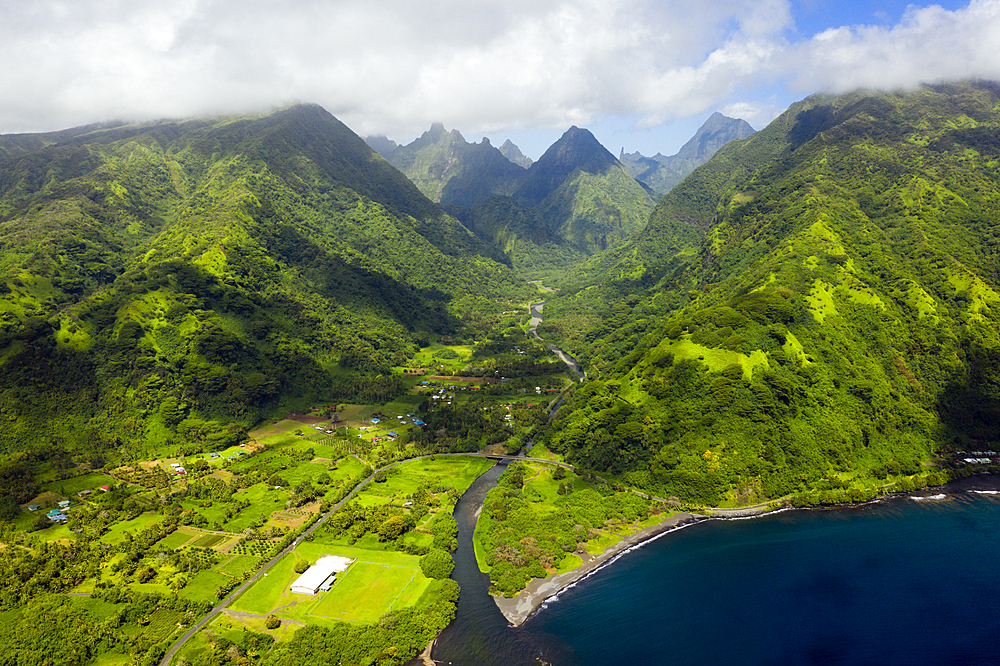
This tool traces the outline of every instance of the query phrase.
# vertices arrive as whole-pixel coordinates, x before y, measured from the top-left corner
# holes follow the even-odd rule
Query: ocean
[[[518,629],[510,628],[486,595],[484,576],[466,567],[457,619],[440,637],[432,657],[446,664],[538,664],[569,665],[650,664],[833,665],[1000,664],[1000,497],[997,479],[985,478],[954,484],[944,493],[925,492],[858,507],[824,510],[790,510],[755,519],[701,522],[642,545],[547,602]],[[460,518],[460,559],[465,547]]]

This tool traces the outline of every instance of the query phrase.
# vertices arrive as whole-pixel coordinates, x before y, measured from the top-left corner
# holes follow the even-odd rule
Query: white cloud
[[[893,89],[914,87],[922,83],[975,77],[1000,78],[1000,2],[996,0],[973,0],[967,7],[952,11],[936,6],[921,8],[910,6],[900,23],[892,27],[864,26],[830,29],[788,50],[780,70],[793,78],[798,89],[809,92],[819,89],[842,92],[858,88]]]
[[[737,68],[733,59],[754,58],[751,41],[773,36],[788,23],[787,1],[739,2],[688,0],[477,1],[420,3],[386,0],[367,2],[322,1],[285,3],[212,0],[124,2],[43,0],[4,7],[0,28],[0,85],[18,94],[0,103],[0,129],[38,129],[115,117],[157,117],[272,105],[291,100],[316,100],[361,131],[417,131],[436,118],[471,131],[508,127],[557,126],[588,122],[602,115],[636,113],[667,119],[703,106],[729,87],[722,79]],[[679,92],[698,101],[678,102]]]
[[[438,119],[471,135],[516,128],[560,128],[593,123],[608,117],[630,118],[644,129],[718,108],[741,115],[759,127],[775,113],[769,102],[744,102],[760,87],[791,80],[803,94],[819,89],[841,91],[861,86],[886,88],[915,85],[921,81],[978,75],[1000,77],[1000,0],[974,0],[968,7],[950,12],[939,7],[911,8],[897,26],[838,27],[793,44],[786,40],[794,31],[789,0],[447,0],[419,3],[406,0],[311,0],[278,2],[263,0],[38,0],[28,3],[0,0],[0,132],[46,130],[113,118],[143,119],[268,108],[292,101],[314,101],[324,106],[362,135],[376,132],[407,140]]]
[[[758,130],[764,127],[784,111],[786,107],[772,98],[763,102],[753,101],[740,101],[727,104],[719,108],[719,112],[731,118],[739,118],[745,120],[753,127]]]

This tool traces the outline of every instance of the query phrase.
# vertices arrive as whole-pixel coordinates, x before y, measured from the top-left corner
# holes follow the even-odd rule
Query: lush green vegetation
[[[60,663],[109,663],[117,659],[154,664],[179,634],[283,548],[295,534],[372,471],[354,456],[319,459],[305,435],[288,438],[273,425],[260,433],[270,446],[255,445],[219,461],[203,453],[185,462],[191,471],[181,477],[168,476],[163,460],[115,468],[106,476],[73,469],[60,485],[90,493],[71,501],[66,525],[53,524],[45,513],[64,496],[35,486],[37,512],[19,512],[13,521],[0,523],[0,540],[6,556],[0,564],[0,611],[9,620],[0,636],[11,663],[35,663],[24,655],[57,634],[73,641],[57,645]],[[449,456],[408,461],[389,469],[311,539],[302,543],[235,602],[235,609],[252,615],[219,619],[186,646],[180,656],[189,664],[212,664],[265,655],[274,640],[295,642],[290,629],[305,623],[333,633],[345,631],[358,643],[341,649],[369,654],[379,663],[403,663],[452,618],[458,587],[447,579],[458,526],[451,514],[456,499],[492,462],[485,459]],[[328,552],[356,559],[330,592],[303,604],[287,591],[298,563],[309,564]],[[411,443],[393,452],[403,458],[423,452]],[[100,627],[87,637],[76,636],[80,626]],[[287,421],[283,429],[303,431],[299,422]],[[91,486],[111,479],[107,493]],[[88,597],[53,596],[66,593],[92,595]],[[274,486],[277,475],[290,481]],[[196,527],[209,522],[213,532]],[[38,623],[38,615],[56,620]]]
[[[447,577],[457,529],[451,511],[458,496],[490,464],[482,459],[427,455],[480,450],[518,452],[528,446],[609,480],[547,464],[513,465],[487,499],[474,540],[497,594],[515,594],[532,578],[566,570],[673,506],[747,505],[789,496],[798,505],[860,500],[997,467],[987,452],[1000,440],[1000,179],[1000,88],[970,82],[896,94],[808,98],[748,140],[727,145],[660,201],[643,231],[625,239],[649,209],[616,164],[577,129],[534,166],[511,199],[489,198],[465,222],[512,254],[516,268],[553,276],[584,254],[612,245],[562,276],[568,287],[548,299],[542,333],[582,361],[589,376],[551,421],[545,408],[569,383],[559,362],[524,335],[524,305],[535,291],[517,280],[504,253],[473,236],[324,111],[300,106],[266,117],[115,127],[0,141],[0,145],[0,429],[1,660],[32,664],[45,643],[58,663],[156,663],[171,640],[376,470],[372,483],[236,603],[248,616],[221,618],[185,648],[187,663],[403,663],[451,619],[458,590]],[[327,596],[289,606],[287,585],[297,567],[327,552],[358,560]],[[262,429],[247,431],[294,408],[304,411]],[[649,490],[665,502],[652,503],[627,487]]]
[[[388,161],[407,176],[427,198],[444,205],[469,208],[495,194],[510,194],[517,188],[524,176],[525,170],[507,159],[486,140],[478,144],[467,143],[458,130],[446,131],[442,124],[434,124],[431,129],[410,144],[398,147],[387,156]]]
[[[318,107],[300,106],[266,117],[104,128],[9,158],[0,169],[0,416],[9,426],[0,433],[0,452],[45,450],[48,460],[63,452],[98,457],[127,448],[140,460],[166,450],[188,452],[226,447],[245,439],[245,429],[265,416],[323,400],[343,398],[383,403],[402,390],[400,378],[389,373],[439,335],[461,339],[488,314],[529,291],[503,263],[506,259],[436,207],[338,121]]]
[[[511,163],[489,144],[467,144],[457,131],[449,133],[437,125],[412,144],[396,148],[388,157],[429,197],[446,205],[446,209],[482,239],[504,252],[519,275],[530,280],[544,279],[547,284],[559,285],[563,274],[586,256],[603,249],[643,227],[654,205],[650,195],[588,131],[572,127],[527,170]]]
[[[995,449],[1000,399],[995,390],[998,348],[1000,185],[991,173],[1000,154],[990,138],[1000,126],[998,90],[990,84],[959,84],[894,95],[816,96],[792,107],[765,130],[726,147],[661,200],[646,230],[580,274],[610,278],[598,288],[569,289],[548,300],[543,330],[584,363],[593,382],[579,390],[546,437],[546,444],[571,462],[617,475],[625,482],[692,504],[751,503],[792,494],[839,493],[843,499],[864,498],[886,485],[904,488],[945,479],[948,451]],[[705,234],[699,247],[689,243],[692,236]]]
[[[322,637],[337,636],[356,642],[340,647],[336,654],[367,654],[369,660],[356,663],[401,663],[411,657],[452,619],[458,588],[449,577],[457,527],[451,514],[458,496],[493,463],[481,458],[443,457],[404,462],[362,491],[356,501],[334,514],[312,538],[301,543],[234,603],[233,610],[278,620],[275,631],[287,621],[307,624],[311,629],[297,631],[288,643],[276,648],[272,657],[281,663],[311,646],[313,632]],[[300,569],[328,554],[350,558],[354,561],[345,573],[338,574],[332,589],[310,598],[288,591]],[[214,654],[211,640],[202,639],[188,648],[191,656]],[[432,546],[425,546],[408,537],[415,534],[429,535]]]
[[[481,569],[490,573],[491,593],[512,597],[521,591],[533,577],[541,578],[579,566],[581,559],[577,553],[598,552],[617,541],[639,523],[663,511],[663,507],[624,489],[589,476],[580,476],[561,467],[534,463],[513,463],[502,475],[497,486],[487,494],[475,534],[477,558]]]

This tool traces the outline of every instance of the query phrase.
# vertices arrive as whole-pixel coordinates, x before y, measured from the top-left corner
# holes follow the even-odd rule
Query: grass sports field
[[[318,595],[320,600],[307,614],[331,619],[362,622],[373,622],[394,607],[412,606],[428,587],[430,580],[424,577],[419,568],[414,568],[357,560],[347,571],[338,575],[335,584],[328,593]]]
[[[290,555],[286,557],[233,604],[233,609],[262,615],[274,612],[280,617],[312,624],[323,624],[327,621],[375,622],[388,610],[415,605],[434,582],[424,576],[419,567],[419,557],[391,551],[379,551],[343,546],[333,546],[304,542]],[[298,559],[307,559],[312,563],[325,554],[345,556],[355,560],[348,570],[338,575],[331,591],[313,596],[290,593],[290,585],[298,576],[292,569]]]

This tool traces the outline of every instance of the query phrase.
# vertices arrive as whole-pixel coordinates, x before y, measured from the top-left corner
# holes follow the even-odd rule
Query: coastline
[[[622,540],[596,555],[592,556],[580,566],[568,572],[543,579],[534,578],[516,597],[508,598],[491,595],[498,608],[511,625],[515,627],[519,626],[540,606],[548,599],[606,565],[629,549],[667,533],[710,518],[689,513],[681,512],[669,516],[659,523],[644,528],[634,533],[624,536]]]
[[[659,523],[625,536],[618,542],[599,554],[593,556],[571,571],[544,579],[533,578],[517,596],[510,598],[491,595],[496,605],[512,627],[519,627],[547,600],[610,563],[627,550],[657,538],[669,532],[706,520],[736,520],[757,518],[768,514],[797,509],[830,509],[858,506],[881,501],[891,497],[912,495],[912,491],[883,496],[867,502],[828,505],[819,507],[793,507],[784,502],[771,502],[745,507],[722,509],[718,508],[706,509],[704,513],[696,514],[681,512],[671,515]],[[933,489],[924,487],[924,492]]]
[[[533,612],[552,597],[610,563],[627,550],[684,527],[707,520],[733,520],[753,518],[790,509],[784,504],[767,503],[753,506],[728,509],[711,509],[702,514],[683,512],[672,514],[661,522],[628,535],[599,554],[592,556],[580,566],[566,573],[543,579],[534,578],[517,596],[510,598],[491,595],[497,606],[512,627],[517,627],[524,623]]]
[[[520,594],[511,599],[489,595],[511,628],[518,628],[540,607],[548,600],[612,562],[629,550],[676,530],[708,520],[747,520],[785,511],[857,508],[895,498],[936,499],[942,494],[947,497],[967,492],[1000,495],[1000,476],[994,477],[996,483],[983,486],[975,481],[982,481],[984,475],[956,480],[942,486],[926,487],[918,490],[891,494],[866,502],[796,507],[784,502],[753,505],[744,507],[703,509],[696,513],[680,512],[669,516],[661,522],[626,536],[618,543],[569,572],[545,579],[533,579]],[[405,666],[435,666],[446,663],[432,658],[431,653],[437,642],[436,636],[422,653],[413,657]]]

